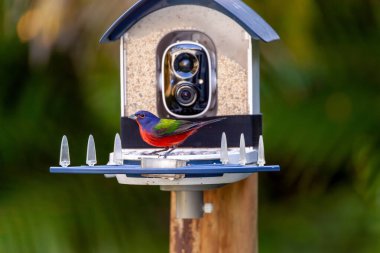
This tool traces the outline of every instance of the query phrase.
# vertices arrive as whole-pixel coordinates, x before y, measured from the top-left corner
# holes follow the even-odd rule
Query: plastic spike
[[[265,161],[264,146],[263,137],[261,134],[259,138],[258,155],[258,159],[257,164],[260,166],[264,166],[266,162]]]
[[[228,164],[229,160],[228,157],[228,153],[227,138],[225,132],[223,132],[221,140],[221,155],[220,160],[222,164]]]
[[[122,165],[123,163],[122,154],[122,150],[121,139],[119,134],[116,134],[114,144],[114,151],[113,156],[114,164],[117,165]]]
[[[97,162],[96,151],[94,139],[92,135],[90,135],[88,139],[87,151],[86,160],[86,164],[89,166],[93,166],[98,163]]]
[[[240,155],[239,164],[244,166],[244,164],[245,166],[247,162],[246,153],[246,147],[244,134],[242,132],[240,139],[240,153],[239,151]]]
[[[61,142],[60,157],[60,163],[59,161],[60,166],[64,167],[68,167],[70,164],[70,160],[69,147],[67,137],[64,135]]]

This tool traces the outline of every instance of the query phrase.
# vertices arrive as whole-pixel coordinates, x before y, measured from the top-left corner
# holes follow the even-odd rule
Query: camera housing
[[[216,90],[216,52],[214,44],[208,36],[198,31],[177,31],[167,34],[161,41],[157,49],[157,77],[158,85],[157,90],[158,112],[160,116],[180,118],[196,118],[216,115],[217,95]]]
[[[175,117],[192,116],[198,117],[198,116],[206,111],[210,105],[209,101],[211,100],[210,74],[210,59],[209,55],[204,47],[197,43],[186,41],[184,42],[179,42],[172,45],[165,51],[162,65],[164,65],[162,79],[162,100],[165,108],[168,113]]]

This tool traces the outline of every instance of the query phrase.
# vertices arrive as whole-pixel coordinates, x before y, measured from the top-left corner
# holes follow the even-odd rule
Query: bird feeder
[[[115,21],[99,41],[103,43],[120,41],[121,119],[121,136],[116,135],[114,152],[110,154],[110,163],[104,166],[94,166],[96,162],[95,148],[93,138],[89,139],[87,158],[89,166],[69,167],[68,143],[65,136],[62,142],[60,167],[51,167],[51,173],[105,174],[108,178],[115,176],[119,184],[140,185],[159,185],[163,191],[177,191],[177,218],[201,218],[204,212],[211,212],[210,205],[204,205],[202,191],[243,180],[253,173],[280,170],[279,165],[265,166],[263,137],[262,136],[262,115],[260,109],[260,55],[259,45],[260,41],[269,42],[279,39],[277,33],[255,12],[240,0],[159,0],[155,1],[140,0]],[[162,118],[171,118],[196,121],[221,117],[226,119],[203,128],[189,138],[167,158],[150,155],[155,149],[144,143],[140,136],[137,124],[127,116],[143,109],[151,112]]]

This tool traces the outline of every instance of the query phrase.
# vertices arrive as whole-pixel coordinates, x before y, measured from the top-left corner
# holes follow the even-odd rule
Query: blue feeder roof
[[[225,14],[234,20],[244,28],[251,36],[251,37],[258,38],[266,42],[269,42],[280,39],[278,35],[269,24],[241,0],[140,0],[115,21],[102,37],[100,41],[102,44],[120,39],[130,28],[140,20],[149,14],[163,8],[178,5],[199,5],[213,9]]]

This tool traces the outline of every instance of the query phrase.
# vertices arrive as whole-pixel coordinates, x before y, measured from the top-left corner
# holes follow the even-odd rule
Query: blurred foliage
[[[133,1],[3,0],[0,6],[0,252],[168,252],[168,232],[169,196],[157,188],[122,186],[98,176],[49,175],[48,166],[57,164],[60,138],[64,134],[68,135],[74,164],[84,163],[87,134],[94,134],[100,162],[104,164],[112,147],[113,136],[119,129],[119,103],[118,44],[98,45],[98,39],[105,30]],[[282,172],[277,174],[270,173],[261,175],[260,192],[260,248],[262,252],[380,252],[380,178],[380,70],[380,2],[372,0],[353,1],[292,0],[285,2],[256,0],[247,2],[277,30],[283,40],[269,44],[262,44],[262,101],[267,161],[282,165]]]

